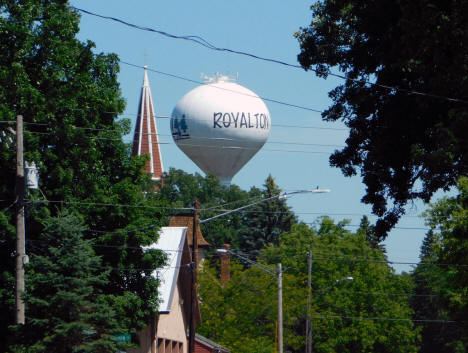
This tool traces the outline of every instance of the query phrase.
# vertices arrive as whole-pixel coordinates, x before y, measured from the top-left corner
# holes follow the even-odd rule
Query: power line
[[[376,296],[395,296],[418,297],[440,297],[440,295],[432,294],[426,294],[404,293],[378,292],[364,291],[360,291],[340,290],[340,293],[361,294]],[[95,248],[107,248],[130,249],[141,250],[146,248],[149,250],[155,250],[163,252],[178,252],[182,253],[187,251],[176,249],[165,249],[142,247],[133,247],[125,245],[120,246],[118,245],[105,245],[91,244]],[[253,261],[249,259],[248,263],[258,265],[264,266],[264,265]],[[37,240],[29,240],[35,242],[48,243],[48,242]],[[317,289],[313,292],[320,293],[324,289]],[[232,252],[235,256],[243,252]],[[242,260],[246,260],[245,253],[244,256],[239,258]],[[107,233],[113,233],[112,231]],[[168,267],[164,267],[165,270]],[[177,268],[176,266],[171,268]],[[190,253],[190,251],[187,252]]]
[[[77,205],[94,206],[117,207],[140,208],[156,209],[165,210],[170,210],[187,211],[194,209],[190,207],[181,207],[159,206],[137,205],[110,203],[87,202],[79,201],[53,200],[25,200],[25,202],[34,203],[56,203]],[[267,211],[243,210],[239,213],[250,213],[273,214],[287,214],[288,212],[273,212]],[[425,228],[411,227],[396,227],[397,229],[416,230],[430,230]],[[324,216],[328,216],[332,214],[320,213],[300,212],[296,213],[294,214],[319,214]],[[213,206],[205,209],[200,209],[200,212],[213,212]],[[321,223],[311,222],[299,222],[301,223],[314,225]],[[216,211],[221,212],[226,212],[232,210],[222,209],[216,209]],[[243,200],[239,200],[239,202],[243,202]],[[345,213],[341,215],[347,215]],[[352,215],[354,214],[347,214]]]
[[[324,261],[335,260],[351,262],[377,263],[387,264],[400,265],[417,265],[438,266],[451,267],[449,266],[457,267],[461,267],[463,268],[468,267],[468,264],[464,264],[442,263],[420,262],[403,262],[387,260],[383,260],[361,259],[349,259],[342,257],[338,256],[336,257],[314,257],[314,261]]]
[[[326,144],[308,143],[295,142],[275,141],[266,141],[266,144],[294,145],[301,146],[332,147],[341,148],[346,147],[343,145]],[[197,136],[196,138],[197,140],[220,141],[226,141],[231,142],[242,141],[238,138],[219,138],[213,137]],[[134,139],[112,138],[93,136],[84,136],[87,138],[97,140],[123,141],[125,143],[132,143]],[[150,143],[153,145],[165,145],[174,144],[173,140],[172,142],[151,141]],[[31,134],[48,135],[53,135],[56,133],[50,132],[26,131]],[[172,136],[172,134],[148,133],[143,135],[161,136],[166,137]],[[227,146],[223,148],[228,148],[247,149],[247,147],[239,146]],[[95,129],[98,131],[107,131],[111,132],[116,130]],[[91,128],[83,128],[81,129],[95,130]],[[196,146],[204,146],[206,145],[193,145]],[[209,144],[205,147],[211,147]],[[191,145],[189,144],[183,144],[186,145]]]
[[[428,231],[432,229],[430,228],[420,227],[402,226],[395,226],[394,229],[411,230],[421,230]],[[343,224],[340,226],[347,227],[353,227],[358,228],[362,226],[358,224]],[[305,224],[312,225],[319,225],[322,223],[316,222],[304,222]],[[409,216],[407,217],[411,217],[413,216]],[[297,213],[300,214],[302,213]]]
[[[421,262],[403,262],[388,260],[381,260],[363,257],[359,258],[346,258],[346,256],[356,256],[351,254],[338,254],[322,253],[328,255],[335,255],[333,256],[313,256],[313,261],[338,261],[357,262],[372,263],[391,264],[414,265],[443,266],[464,267],[468,267],[468,264],[446,263],[438,263],[419,261]],[[288,255],[271,255],[270,258],[275,259],[290,259],[305,258],[305,252],[304,254]],[[245,257],[250,256],[255,256],[257,255],[243,253],[237,249],[230,249],[229,251],[235,254],[236,252],[241,254]],[[260,255],[264,258],[268,258],[264,254]],[[373,249],[368,250],[378,251],[379,250]]]
[[[212,148],[216,149],[220,149],[251,150],[257,150],[258,148],[251,147],[237,146],[216,146],[205,144],[188,143],[184,143],[184,146],[199,147]],[[318,151],[296,150],[278,149],[264,148],[260,151],[273,152],[295,153],[312,154],[322,154],[329,155],[333,152]],[[118,141],[122,141],[122,139],[117,139],[98,137],[90,136],[86,138],[94,140],[103,140]],[[161,142],[151,142],[152,145],[165,145],[176,146],[174,142]],[[34,132],[28,131],[29,133],[43,135],[52,135],[52,132],[45,133],[41,132]],[[213,138],[215,140],[219,139]]]
[[[294,211],[294,214],[303,215],[333,216],[354,216],[361,217],[365,216],[370,217],[376,217],[378,216],[368,214],[360,213],[344,213],[320,212],[298,212]],[[241,210],[240,213],[250,213],[275,214],[288,214],[291,212],[283,211],[275,211],[253,210]],[[399,227],[396,229],[419,230],[430,230],[429,228],[411,227]],[[362,225],[342,224],[334,224],[334,226],[348,226],[359,227]],[[298,223],[301,223],[311,225],[320,225],[320,222],[302,222],[302,221]],[[419,216],[406,215],[402,217],[409,218],[419,218]],[[230,209],[217,209],[217,211],[222,212],[227,212],[232,210]],[[208,211],[207,209],[202,211]]]
[[[257,200],[255,201],[262,199],[262,197],[260,196],[254,196],[246,199],[234,200],[236,201],[234,201],[222,204],[220,204],[208,207],[206,206],[203,207],[203,211],[207,212],[212,211],[219,211],[217,212],[223,211],[218,208],[223,207],[224,207],[228,205],[243,203],[249,202],[253,200]]]
[[[165,249],[149,247],[152,245],[146,246],[139,246],[117,245],[111,245],[99,244],[95,244],[94,240],[91,241],[91,246],[94,248],[111,248],[120,249],[143,250],[154,250],[164,252],[186,253],[190,253],[190,250],[187,251],[178,249]],[[47,245],[53,243],[50,241],[40,240],[28,239],[27,242],[30,243],[34,243],[34,244],[38,243]],[[114,232],[106,232],[110,234]]]
[[[85,231],[94,233],[109,234],[125,234],[143,231],[146,230],[151,230],[156,228],[158,226],[154,224],[148,226],[136,229],[127,230],[115,231],[96,230],[92,229],[85,230]]]
[[[258,60],[277,64],[292,68],[304,70],[304,68],[300,65],[287,63],[287,62],[275,59],[260,56],[247,52],[220,47],[215,46],[200,36],[192,35],[183,35],[181,36],[168,33],[168,32],[130,23],[121,19],[114,17],[102,15],[83,9],[71,6],[71,8],[83,13],[100,18],[114,21],[136,29],[155,33],[174,39],[179,39],[193,42],[211,50],[230,53],[249,57]],[[386,85],[374,82],[368,80],[356,79],[351,78],[344,75],[328,72],[327,75],[349,81],[378,87],[393,91],[398,91],[412,95],[416,95],[439,99],[446,100],[452,102],[463,103],[468,104],[468,101],[434,94],[421,92],[410,89]],[[308,68],[308,70],[317,73],[318,71],[312,68]],[[133,64],[129,64],[134,66],[141,67]]]
[[[116,207],[139,208],[153,209],[162,210],[183,210],[187,211],[189,210],[193,210],[193,208],[159,206],[140,205],[120,204],[107,203],[91,202],[73,201],[57,200],[26,200],[26,202],[33,203],[54,203],[65,204],[78,205],[93,206]]]
[[[362,294],[376,296],[396,296],[417,297],[440,297],[440,295],[432,294],[423,294],[405,293],[377,292],[359,291],[355,291],[341,290],[340,288],[339,293]],[[319,290],[312,290],[315,292],[319,292]]]
[[[383,321],[399,321],[404,322],[427,323],[447,323],[456,324],[460,322],[450,320],[438,320],[420,319],[402,318],[380,317],[365,317],[355,316],[333,315],[313,315],[311,319],[339,319],[360,320]]]
[[[289,103],[282,101],[274,99],[261,96],[254,95],[246,93],[240,92],[223,87],[213,85],[209,87],[221,90],[226,91],[232,92],[236,94],[247,96],[255,98],[259,98],[266,101],[286,106],[303,110],[315,112],[322,113],[322,110],[317,109]],[[186,81],[197,84],[202,85],[207,84],[204,82],[186,78],[178,75],[171,74],[156,70],[146,67],[146,70],[163,75],[168,76]],[[145,69],[144,66],[134,64],[127,62],[121,60],[120,63],[139,68]]]
[[[267,139],[266,144],[296,145],[301,146],[310,146],[327,147],[331,147],[342,148],[346,146],[342,145],[330,144],[308,143],[297,142],[283,141],[268,141]],[[132,143],[134,139],[124,138],[113,138],[94,136],[82,136],[90,139],[100,140],[121,141],[125,143]],[[226,141],[230,142],[241,141],[241,139],[237,138],[220,138],[205,136],[197,136],[196,139],[205,140]],[[99,129],[80,127],[73,126],[74,128],[88,130],[93,131],[122,132],[118,130],[108,129]],[[54,132],[45,132],[25,130],[30,134],[49,135],[54,135]],[[165,137],[169,137],[173,134],[155,133],[146,133],[141,135],[147,135]],[[153,141],[152,144],[173,144],[173,141],[169,142]],[[310,128],[314,129],[317,127],[311,127],[303,126],[305,127],[296,126],[299,128]],[[241,146],[237,146],[237,148],[245,148]]]
[[[303,129],[331,130],[336,131],[347,131],[350,129],[346,128],[324,127],[304,125],[296,125],[278,124],[272,123],[272,127],[294,128]],[[85,129],[93,131],[97,131],[122,132],[118,129],[104,129],[96,128],[82,127],[71,125],[75,128],[80,129]],[[24,124],[30,125],[34,125],[45,126],[50,125],[45,123],[40,123],[30,122]],[[153,115],[152,118],[159,119],[169,119],[172,117],[167,116],[163,116]],[[173,136],[171,134],[147,133],[146,135]],[[137,116],[140,114],[131,114],[129,113],[121,114],[118,112],[114,112],[115,114],[119,114],[119,116],[124,116],[128,115]],[[0,121],[0,123],[10,124],[15,122],[13,121]],[[186,120],[190,120],[194,118],[186,117]],[[85,111],[86,109],[80,109],[75,110],[81,110]],[[282,119],[281,118],[276,119]]]

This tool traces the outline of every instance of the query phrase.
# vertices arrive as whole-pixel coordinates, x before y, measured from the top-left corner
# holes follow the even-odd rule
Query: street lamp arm
[[[202,224],[221,217],[231,214],[256,205],[276,198],[280,199],[283,194],[279,194],[265,199],[263,199],[254,203],[247,205],[231,210],[230,210],[218,215],[202,220],[199,220],[199,223]]]
[[[221,217],[244,210],[244,209],[275,199],[285,199],[291,195],[303,193],[327,193],[331,191],[328,189],[321,189],[317,188],[312,190],[302,190],[287,192],[263,199],[253,203],[237,208],[203,220],[199,220],[199,225]]]

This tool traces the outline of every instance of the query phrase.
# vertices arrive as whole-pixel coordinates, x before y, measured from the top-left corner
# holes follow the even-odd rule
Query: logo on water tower
[[[191,137],[190,136],[187,131],[187,127],[185,114],[183,114],[181,119],[178,118],[180,117],[174,117],[171,122],[171,129],[174,140],[188,139]]]

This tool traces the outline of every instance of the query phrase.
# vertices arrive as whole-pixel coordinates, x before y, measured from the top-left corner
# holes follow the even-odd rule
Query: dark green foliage
[[[93,42],[82,43],[74,37],[78,31],[79,17],[63,0],[0,0],[0,110],[1,120],[14,122],[16,114],[23,114],[25,123],[24,142],[25,161],[35,161],[40,169],[40,191],[29,191],[26,213],[26,231],[27,253],[33,257],[36,242],[40,244],[44,221],[56,215],[63,205],[82,218],[88,230],[84,232],[85,239],[93,239],[93,246],[104,267],[115,269],[109,273],[109,280],[95,285],[112,308],[119,323],[128,332],[133,332],[148,324],[148,319],[157,309],[157,281],[148,275],[164,261],[160,252],[143,253],[141,246],[154,242],[165,211],[157,207],[166,204],[155,200],[151,193],[153,189],[149,177],[141,174],[145,158],[130,158],[130,147],[122,142],[122,134],[128,133],[130,126],[129,121],[115,119],[125,109],[117,78],[119,68],[117,55],[95,54]],[[15,230],[14,207],[7,208],[14,202],[15,168],[15,139],[5,124],[0,124],[0,235],[1,245],[0,308],[3,319],[0,324],[0,351],[6,351],[5,339],[14,335],[7,330],[14,318],[14,268]]]
[[[25,297],[28,316],[26,324],[20,329],[22,334],[16,342],[18,351],[22,346],[29,352],[116,352],[120,346],[113,341],[113,335],[122,331],[114,311],[100,289],[108,283],[110,270],[104,269],[100,258],[95,255],[92,242],[83,238],[84,225],[77,217],[64,212],[55,217],[47,220],[40,241],[35,244],[27,269],[27,277],[28,291]]]
[[[219,282],[217,271],[205,262],[202,270],[199,275],[199,292],[201,299],[202,325],[197,329],[199,333],[229,348],[232,352],[243,353],[257,352],[262,353],[269,353],[274,351],[275,346],[276,294],[275,277],[265,273],[254,266],[246,269],[233,258],[234,262],[231,263],[231,278],[225,287]]]
[[[385,263],[385,255],[378,249],[372,249],[367,243],[364,234],[347,232],[344,228],[346,221],[336,224],[328,218],[323,218],[317,230],[302,224],[295,224],[289,233],[282,234],[278,245],[271,244],[261,251],[259,259],[261,265],[274,273],[278,262],[283,264],[284,352],[305,352],[305,332],[307,313],[307,253],[310,248],[313,252],[312,275],[312,305],[310,314],[313,331],[313,352],[417,352],[418,331],[410,320],[412,315],[407,294],[411,286],[408,276],[397,276],[391,267]],[[275,323],[277,319],[277,288],[275,275],[266,272],[256,266],[244,269],[234,264],[231,279],[224,287],[219,281],[215,270],[207,266],[200,275],[200,294],[202,301],[203,322],[199,331],[236,352],[273,352],[275,345]],[[352,281],[343,280],[350,276],[354,277]]]
[[[312,5],[313,17],[312,24],[296,33],[302,49],[298,59],[304,68],[317,70],[317,75],[326,77],[334,66],[343,72],[347,79],[328,94],[334,102],[323,114],[324,119],[330,121],[343,120],[350,129],[345,148],[331,155],[331,165],[339,167],[347,177],[360,173],[367,188],[362,201],[373,206],[373,212],[380,217],[375,228],[376,235],[382,240],[404,212],[404,206],[416,198],[428,202],[436,190],[446,190],[455,185],[458,178],[468,173],[468,134],[468,117],[467,104],[442,97],[465,99],[468,95],[468,29],[468,2],[464,0],[431,1],[415,0],[392,1],[384,0],[371,1],[323,0]],[[379,84],[373,86],[365,81]]]
[[[246,225],[241,230],[239,236],[239,249],[256,257],[264,247],[271,244],[278,245],[282,233],[290,231],[293,224],[297,221],[296,217],[287,205],[286,200],[282,199],[275,199],[259,204],[249,210],[244,219]],[[282,193],[282,191],[276,184],[271,174],[267,179],[264,185],[264,189],[262,193],[262,198],[269,198]]]
[[[296,277],[296,283],[285,284],[285,301],[297,306],[285,319],[291,326],[285,330],[285,340],[289,340],[289,349],[296,352],[304,352],[305,336],[306,302],[305,289],[307,281],[307,250],[312,249],[312,310],[313,352],[417,352],[418,333],[411,321],[394,321],[390,319],[411,319],[412,311],[409,307],[409,296],[402,295],[410,290],[410,281],[395,274],[393,269],[386,263],[386,256],[381,250],[370,247],[363,233],[351,233],[345,229],[346,221],[337,223],[325,217],[317,230],[301,224],[294,227],[291,232],[283,235],[279,247],[268,247],[264,254],[270,263],[281,261],[286,273]],[[302,291],[302,295],[294,294],[294,288]],[[352,281],[344,280],[349,277],[354,277]],[[383,318],[383,320],[374,320],[368,318]]]
[[[458,196],[444,198],[432,205],[426,216],[427,222],[431,229],[424,240],[421,250],[421,263],[415,270],[413,274],[415,285],[415,295],[412,305],[417,316],[429,320],[449,321],[438,325],[430,323],[421,323],[423,343],[421,352],[466,352],[468,348],[468,324],[466,320],[468,313],[468,260],[466,255],[468,251],[468,219],[467,215],[468,203],[468,179],[464,177],[459,179],[458,188]]]
[[[257,255],[262,248],[269,244],[278,244],[281,233],[289,231],[296,218],[284,200],[275,199],[248,208],[244,211],[239,212],[202,224],[202,231],[207,241],[213,246],[218,247],[227,242],[237,249]],[[221,213],[227,210],[244,206],[283,193],[276,184],[273,177],[269,176],[265,182],[263,191],[253,187],[248,191],[242,190],[234,184],[229,187],[222,186],[217,178],[211,175],[204,177],[198,174],[190,175],[180,170],[171,169],[158,196],[162,201],[167,200],[175,207],[193,207],[193,202],[197,197],[201,206],[200,218],[205,219]]]
[[[370,222],[367,216],[365,215],[361,218],[360,224],[357,233],[365,235],[368,245],[374,249],[380,248],[379,249],[384,253],[386,253],[386,249],[384,245],[382,244],[381,243],[381,239],[377,236],[375,232],[375,228]]]

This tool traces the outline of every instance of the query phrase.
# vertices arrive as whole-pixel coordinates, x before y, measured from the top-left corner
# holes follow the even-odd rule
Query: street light
[[[300,190],[289,192],[287,192],[280,194],[264,199],[258,201],[238,208],[231,210],[225,212],[220,214],[203,220],[199,220],[198,224],[202,224],[221,217],[234,213],[241,211],[244,209],[275,199],[282,200],[287,198],[293,195],[305,193],[328,193],[331,191],[328,189],[321,189],[317,188],[312,190]]]
[[[189,353],[194,353],[195,345],[195,313],[194,315],[195,308],[197,280],[198,254],[197,230],[199,224],[203,224],[215,219],[238,212],[261,203],[276,199],[281,200],[293,195],[305,193],[327,193],[331,191],[328,189],[322,189],[318,188],[311,190],[299,190],[290,192],[286,192],[267,198],[258,201],[232,210],[227,211],[218,215],[202,220],[198,219],[199,205],[197,200],[195,201],[193,211],[193,229],[192,256],[193,268],[192,272],[191,309],[190,319],[189,342]],[[282,278],[281,273],[281,264],[278,264],[278,299],[280,304],[282,300],[282,295],[280,292]],[[282,327],[281,330],[281,336],[279,339],[279,353],[283,353],[282,340]],[[262,269],[271,274],[275,274],[271,270],[264,268]],[[282,315],[282,309],[281,311],[281,317]]]

